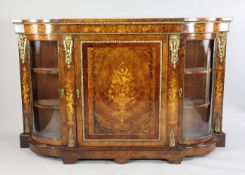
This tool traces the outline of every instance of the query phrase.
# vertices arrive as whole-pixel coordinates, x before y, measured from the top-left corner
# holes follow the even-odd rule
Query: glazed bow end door
[[[81,95],[80,99],[77,103],[77,116],[78,144],[80,146],[160,146],[162,147],[166,145],[166,107],[166,85],[167,37],[163,36],[150,36],[144,41],[141,36],[115,36],[105,35],[103,36],[79,36],[75,38],[74,42],[80,49],[75,51],[76,61],[76,86]]]
[[[212,139],[212,126],[211,128],[212,121],[213,99],[213,89],[214,67],[214,44],[215,36],[207,36],[203,35],[196,38],[187,34],[185,44],[185,56],[183,70],[183,102],[182,125],[182,133],[181,142],[185,144],[194,144],[200,142],[200,140],[205,141]]]
[[[62,132],[62,127],[61,127],[64,123],[64,116],[62,113],[62,101],[60,98],[60,75],[61,69],[60,69],[58,48],[60,42],[59,38],[55,37],[47,38],[49,37],[43,37],[38,40],[34,40],[30,36],[30,62],[31,74],[32,82],[31,86],[32,98],[31,100],[33,109],[33,116],[31,136],[33,140],[45,144],[64,145],[65,141]]]

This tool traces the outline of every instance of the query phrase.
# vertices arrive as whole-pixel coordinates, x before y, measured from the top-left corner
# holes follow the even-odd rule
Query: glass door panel
[[[54,139],[60,139],[60,113],[59,90],[58,55],[57,41],[31,41],[32,65],[32,73],[33,91],[34,123],[33,121],[34,127],[34,133],[39,136]]]
[[[209,134],[211,130],[211,108],[212,78],[212,74],[213,58],[213,40],[191,40],[186,42],[185,70],[184,81],[184,86],[183,119],[183,135],[184,139],[186,139],[205,136]]]

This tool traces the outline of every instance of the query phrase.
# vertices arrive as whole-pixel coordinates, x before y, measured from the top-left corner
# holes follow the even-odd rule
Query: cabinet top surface
[[[115,19],[106,18],[96,19],[87,19],[31,19],[13,20],[15,27],[15,33],[36,34],[60,34],[69,33],[73,34],[92,33],[96,33],[103,34],[101,33],[112,34],[126,34],[131,33],[140,34],[144,33],[148,34],[179,33],[215,33],[223,31],[228,33],[229,29],[229,24],[232,19],[230,18],[143,18]]]
[[[88,19],[82,18],[80,19],[27,19],[13,20],[14,25],[15,24],[19,24],[19,23],[23,24],[34,23],[45,23],[64,24],[74,24],[93,23],[140,23],[174,23],[182,23],[195,22],[199,23],[216,22],[231,22],[232,18],[127,18],[116,18],[112,19],[110,18],[92,19],[86,18]]]

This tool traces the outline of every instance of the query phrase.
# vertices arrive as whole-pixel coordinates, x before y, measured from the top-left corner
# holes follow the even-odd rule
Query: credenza
[[[22,148],[30,147],[32,151],[38,154],[55,157],[60,157],[64,163],[73,163],[80,159],[112,159],[119,163],[125,163],[131,159],[164,159],[172,163],[180,163],[184,157],[202,155],[210,152],[216,148],[225,146],[225,134],[222,129],[222,115],[227,36],[230,18],[157,18],[155,19],[65,19],[35,20],[14,20],[15,31],[18,35],[20,74],[23,114],[23,131],[20,135],[20,144]]]

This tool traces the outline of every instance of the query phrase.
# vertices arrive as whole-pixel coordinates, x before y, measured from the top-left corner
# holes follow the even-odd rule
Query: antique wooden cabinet
[[[112,159],[119,163],[124,163],[131,159],[165,159],[172,163],[180,163],[184,157],[201,155],[211,152],[217,146],[222,148],[225,144],[225,135],[222,129],[222,106],[224,86],[225,63],[228,26],[231,21],[231,18],[173,18],[169,19],[84,19],[18,20],[14,21],[15,30],[19,37],[18,41],[23,112],[23,132],[20,136],[20,143],[22,148],[30,146],[31,150],[39,154],[62,158],[64,163],[72,163],[79,159]]]

